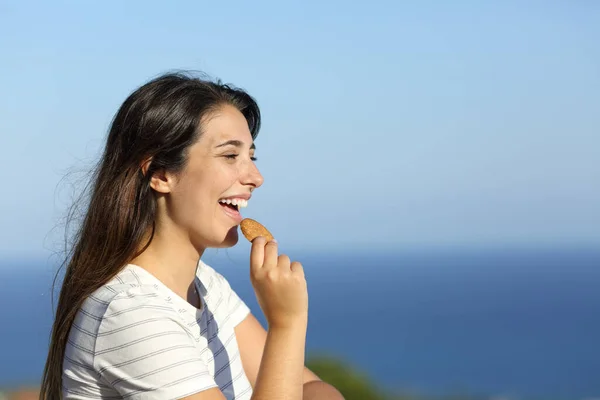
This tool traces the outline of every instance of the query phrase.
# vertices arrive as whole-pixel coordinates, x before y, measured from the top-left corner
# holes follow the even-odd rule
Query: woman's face
[[[166,202],[167,217],[173,221],[183,235],[187,236],[196,248],[221,247],[229,247],[235,245],[238,240],[237,227],[242,219],[239,210],[246,206],[252,191],[263,183],[263,179],[254,162],[254,145],[246,119],[235,107],[225,105],[204,121],[200,139],[188,149],[187,163],[183,171],[170,179],[170,190]]]

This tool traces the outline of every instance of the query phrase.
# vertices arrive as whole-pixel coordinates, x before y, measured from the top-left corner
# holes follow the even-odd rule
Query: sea
[[[361,372],[381,388],[428,395],[468,394],[497,399],[600,399],[600,249],[524,249],[498,248],[491,250],[468,250],[462,249],[399,251],[369,253],[352,250],[322,253],[296,252],[294,258],[302,261],[308,281],[309,295],[309,326],[307,336],[307,354],[334,356]],[[49,332],[53,317],[51,284],[55,268],[46,261],[7,260],[0,263],[0,388],[39,383],[47,350]],[[224,275],[257,316],[264,323],[249,280],[246,254],[219,251],[202,259]]]

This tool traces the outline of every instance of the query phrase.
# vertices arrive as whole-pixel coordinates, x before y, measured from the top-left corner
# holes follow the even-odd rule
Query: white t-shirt
[[[242,400],[251,398],[252,388],[244,372],[234,331],[234,327],[246,317],[250,310],[232,289],[226,279],[212,268],[200,261],[197,274],[196,285],[202,301],[201,311],[177,295],[151,274],[139,266],[128,264],[117,276],[87,299],[79,311],[71,329],[64,357],[63,378],[63,395],[65,399],[105,399],[160,400],[177,399],[217,386],[228,399]]]

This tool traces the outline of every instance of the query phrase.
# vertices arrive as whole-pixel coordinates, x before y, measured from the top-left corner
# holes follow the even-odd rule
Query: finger
[[[284,272],[290,273],[290,259],[287,255],[283,254],[278,256],[278,268],[279,268]]]
[[[264,254],[263,268],[273,268],[277,266],[278,258],[278,245],[276,241],[273,240],[266,243],[264,250],[265,256]]]
[[[255,271],[263,267],[265,255],[265,246],[266,240],[263,236],[259,236],[252,241],[250,260],[251,270]]]
[[[305,277],[304,270],[302,264],[299,262],[295,261],[291,263],[290,268],[293,274],[296,274],[302,277]]]

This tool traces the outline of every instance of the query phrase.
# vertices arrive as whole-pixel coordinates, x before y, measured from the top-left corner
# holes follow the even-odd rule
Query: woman
[[[249,258],[251,282],[268,323],[267,333],[222,276],[199,259],[207,248],[231,247],[238,242],[239,208],[244,207],[254,191],[264,181],[254,162],[254,142],[260,127],[260,111],[254,99],[240,89],[179,74],[167,74],[144,84],[127,98],[112,123],[104,152],[95,174],[88,209],[71,252],[60,295],[42,386],[42,399],[187,399],[191,400],[244,399],[342,399],[341,395],[304,366],[308,303],[306,283],[301,265],[278,253],[277,243],[258,238],[253,241]]]

